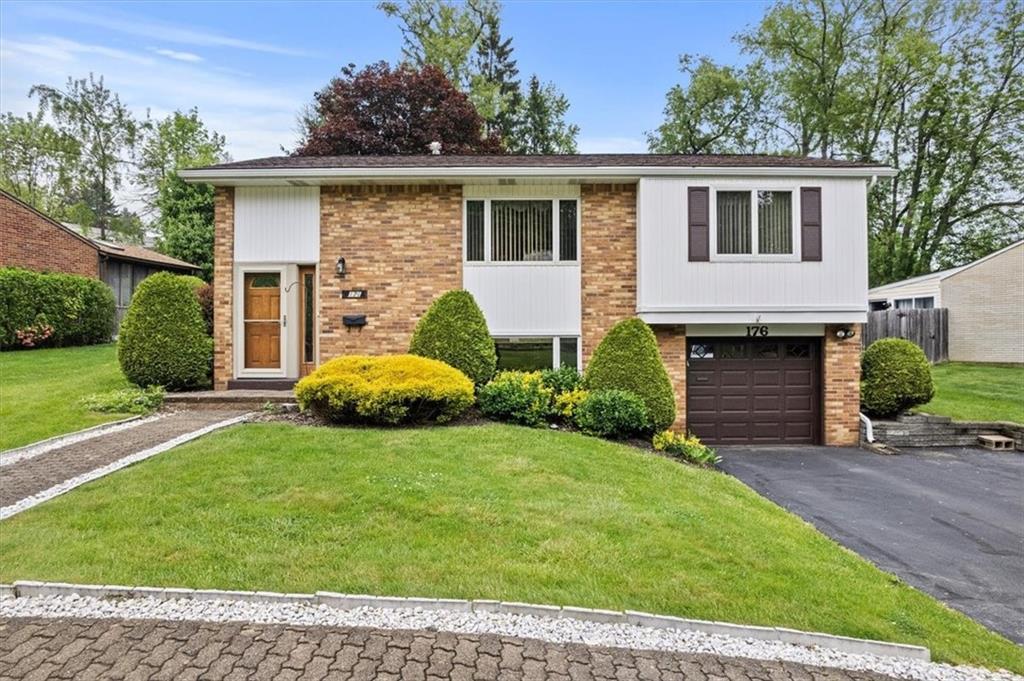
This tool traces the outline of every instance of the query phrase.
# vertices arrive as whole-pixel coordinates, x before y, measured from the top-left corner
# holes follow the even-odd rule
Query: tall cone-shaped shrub
[[[586,388],[591,391],[611,389],[627,391],[639,396],[646,406],[653,430],[659,431],[669,427],[675,420],[675,401],[672,385],[661,358],[654,334],[647,324],[635,317],[618,322],[602,339],[586,367],[584,382]]]
[[[461,371],[478,386],[485,384],[494,375],[497,360],[494,342],[490,335],[484,315],[469,292],[462,290],[453,290],[438,297],[419,321],[414,331],[410,346],[410,354],[439,360]]]

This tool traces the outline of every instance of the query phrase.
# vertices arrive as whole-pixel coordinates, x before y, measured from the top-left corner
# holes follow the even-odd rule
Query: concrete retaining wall
[[[964,446],[978,445],[978,435],[987,434],[997,434],[1012,438],[1018,451],[1024,451],[1024,425],[1002,422],[955,421],[948,417],[919,414],[898,416],[896,420],[872,420],[875,441],[897,448],[907,447]],[[862,423],[862,439],[865,439],[864,428]]]

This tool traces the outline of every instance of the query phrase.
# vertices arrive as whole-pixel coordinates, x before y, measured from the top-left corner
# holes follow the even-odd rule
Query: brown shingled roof
[[[94,239],[90,239],[102,254],[113,257],[183,269],[198,270],[198,266],[141,246],[129,244],[115,244]]]
[[[301,169],[351,168],[356,169],[419,168],[532,168],[661,167],[810,168],[859,168],[880,167],[881,163],[761,154],[711,154],[689,155],[661,154],[577,154],[555,155],[441,155],[341,156],[278,156],[233,162],[199,168],[193,170]]]

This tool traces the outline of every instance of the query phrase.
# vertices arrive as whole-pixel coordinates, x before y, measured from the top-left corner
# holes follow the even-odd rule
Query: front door
[[[315,267],[309,266],[299,267],[301,320],[299,325],[300,329],[300,377],[306,376],[316,368],[316,276]]]
[[[279,273],[246,273],[244,277],[244,341],[245,369],[273,370],[281,368],[281,323],[280,312],[281,294]]]

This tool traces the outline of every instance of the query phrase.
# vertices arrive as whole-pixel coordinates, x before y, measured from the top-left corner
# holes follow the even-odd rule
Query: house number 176
[[[746,337],[768,337],[768,327],[763,325],[758,326],[746,326]]]

